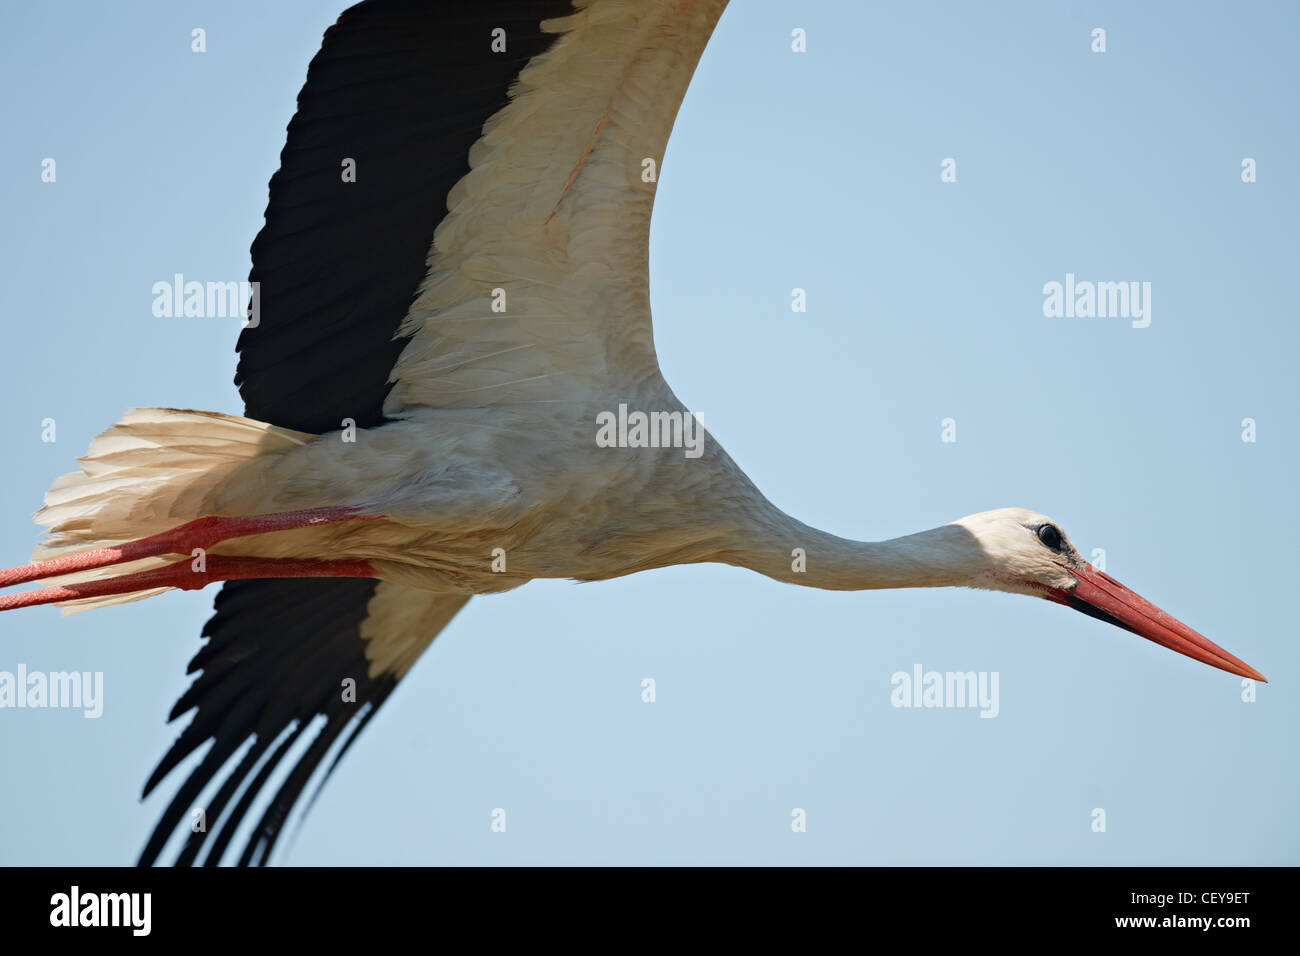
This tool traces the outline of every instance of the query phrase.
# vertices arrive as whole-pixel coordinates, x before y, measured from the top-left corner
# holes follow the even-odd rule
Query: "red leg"
[[[328,577],[374,577],[374,571],[369,562],[364,560],[328,561],[285,559],[245,558],[210,556],[205,559],[205,571],[191,571],[191,561],[180,561],[162,568],[106,579],[32,590],[0,597],[0,611],[77,599],[165,587],[194,590],[216,581],[253,578]]]
[[[361,519],[363,508],[343,506],[285,512],[246,517],[208,517],[197,519],[164,532],[109,548],[98,549],[0,571],[0,588],[64,574],[99,568],[148,557],[170,554],[189,555],[196,548],[207,549],[224,540],[251,535]]]

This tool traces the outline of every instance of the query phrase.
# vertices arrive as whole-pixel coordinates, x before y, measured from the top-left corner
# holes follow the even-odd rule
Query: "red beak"
[[[1052,600],[1131,631],[1154,642],[1199,661],[1240,676],[1267,682],[1263,675],[1186,625],[1182,623],[1106,574],[1086,564],[1083,569],[1071,569],[1078,582],[1074,589],[1054,591],[1050,596]]]

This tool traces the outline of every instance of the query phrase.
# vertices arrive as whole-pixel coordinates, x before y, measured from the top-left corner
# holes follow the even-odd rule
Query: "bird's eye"
[[[1062,542],[1060,530],[1051,524],[1044,524],[1038,528],[1037,534],[1040,540],[1044,545],[1053,550],[1058,550]]]

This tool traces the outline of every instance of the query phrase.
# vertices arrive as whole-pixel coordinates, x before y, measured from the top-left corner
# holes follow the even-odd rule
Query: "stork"
[[[841,590],[963,586],[1030,595],[1066,605],[1229,673],[1263,681],[1258,672],[1085,561],[1055,521],[1023,507],[986,511],[895,540],[859,543],[807,526],[773,506],[674,394],[660,373],[651,332],[647,248],[655,185],[641,176],[646,158],[660,163],[680,102],[726,0],[366,0],[342,13],[311,62],[251,255],[258,310],[239,337],[237,378],[245,415],[166,408],[135,409],[93,441],[79,471],[54,481],[35,519],[50,530],[29,564],[0,572],[0,585],[45,584],[0,597],[0,611],[50,603],[80,610],[224,581],[190,672],[201,671],[170,715],[196,714],[145,784],[146,796],[188,756],[211,746],[174,795],[141,853],[141,864],[154,863],[198,796],[211,786],[207,828],[184,839],[177,863],[218,862],[288,752],[301,752],[270,799],[237,862],[266,863],[290,813],[327,754],[331,769],[431,642],[474,595],[503,592],[537,578],[606,579],[676,564],[719,561],[804,587]]]

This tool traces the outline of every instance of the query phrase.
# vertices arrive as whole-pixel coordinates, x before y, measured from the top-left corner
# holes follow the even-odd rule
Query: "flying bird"
[[[994,509],[895,540],[859,543],[807,526],[773,506],[671,390],[659,371],[651,327],[647,249],[655,186],[647,164],[661,164],[677,110],[726,0],[366,0],[343,12],[310,64],[251,254],[254,299],[237,347],[244,416],[171,408],[138,408],[94,439],[77,472],[56,479],[35,519],[50,531],[27,565],[0,572],[0,585],[45,584],[0,597],[0,610],[50,603],[81,610],[224,581],[189,672],[199,672],[170,715],[194,715],[145,784],[146,796],[189,756],[208,748],[163,813],[138,862],[153,864],[179,829],[178,864],[222,862],[242,822],[278,780],[236,862],[266,864],[295,804],[328,756],[327,775],[422,653],[473,596],[503,592],[537,578],[606,579],[676,564],[719,561],[804,587],[841,590],[963,586],[1031,595],[1071,607],[1230,673],[1263,681],[1255,670],[1086,562],[1054,520],[1025,508]],[[182,826],[202,794],[208,825],[201,833]]]

